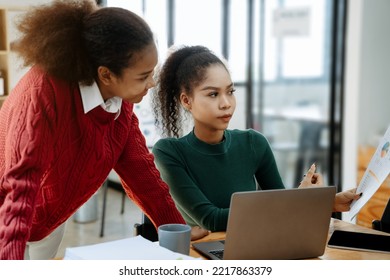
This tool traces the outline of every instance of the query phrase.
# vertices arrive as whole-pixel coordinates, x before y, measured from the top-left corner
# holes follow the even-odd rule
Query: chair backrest
[[[158,234],[156,229],[150,219],[143,213],[142,214],[142,224],[138,224],[138,223],[134,225],[135,231],[135,235],[140,235],[145,238],[153,242],[158,241]]]
[[[318,122],[306,121],[302,121],[302,125],[301,123],[302,128],[299,139],[299,147],[301,150],[305,150],[309,148],[314,149],[319,149],[320,147],[321,135],[322,131],[326,128],[326,125],[322,123]]]
[[[381,220],[374,220],[372,223],[372,227],[377,230],[379,230],[390,233],[390,197],[389,200],[383,212]]]

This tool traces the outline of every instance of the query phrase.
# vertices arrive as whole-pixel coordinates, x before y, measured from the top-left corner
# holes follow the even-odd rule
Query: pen
[[[308,172],[304,174],[303,177],[306,177],[307,173],[311,171],[310,170],[314,168],[313,172],[313,174],[316,168],[316,166],[315,161],[310,167],[308,171],[306,171]]]

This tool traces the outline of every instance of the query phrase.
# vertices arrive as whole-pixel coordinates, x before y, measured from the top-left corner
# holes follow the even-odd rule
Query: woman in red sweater
[[[175,206],[169,193],[167,185],[162,181],[139,128],[137,118],[133,111],[133,104],[139,102],[155,84],[153,77],[154,69],[157,62],[157,53],[152,32],[145,21],[130,11],[118,8],[99,8],[92,0],[76,1],[55,1],[51,4],[32,8],[17,26],[22,35],[15,47],[30,69],[11,92],[0,111],[0,259],[49,259],[54,257],[60,244],[67,219],[96,192],[106,179],[112,168],[118,173],[127,194],[146,214],[156,227],[166,223],[185,223]]]

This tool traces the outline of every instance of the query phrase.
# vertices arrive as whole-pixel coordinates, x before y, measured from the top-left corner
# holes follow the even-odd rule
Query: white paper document
[[[86,246],[67,248],[65,252],[64,260],[179,260],[183,259],[188,260],[196,258],[174,252],[160,246],[156,243],[150,241],[140,236],[129,238]]]
[[[349,212],[351,221],[361,209],[373,195],[378,189],[389,174],[390,170],[390,154],[389,150],[390,142],[390,127],[389,127],[380,142],[360,182],[356,192],[358,193],[362,193],[362,197],[357,200],[352,202],[350,211]]]

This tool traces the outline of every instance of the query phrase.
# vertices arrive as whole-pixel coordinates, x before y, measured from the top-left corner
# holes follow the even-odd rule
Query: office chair
[[[384,210],[381,220],[374,220],[372,223],[372,228],[376,230],[384,231],[385,232],[390,233],[390,197],[389,200]]]
[[[311,164],[315,162],[318,166],[322,166],[326,165],[326,153],[327,147],[323,147],[320,145],[321,139],[321,132],[327,127],[322,123],[313,122],[307,121],[309,122],[303,121],[301,125],[302,126],[300,136],[299,142],[298,155],[295,172],[295,177],[294,181],[296,186],[298,186],[303,176]]]
[[[134,234],[136,235],[140,235],[145,238],[153,242],[156,241],[158,241],[158,233],[156,229],[150,219],[143,213],[142,214],[142,224],[136,223],[134,226],[134,230],[135,230]]]
[[[106,203],[108,190],[109,182],[109,178],[108,180],[107,178],[102,187],[103,187],[103,197],[102,216],[100,233],[100,237],[103,237],[104,235],[105,218],[106,212]],[[123,214],[124,212],[126,196],[125,190],[121,189],[122,193],[121,210],[121,212],[119,213]],[[114,183],[116,182],[112,182],[110,183]]]

